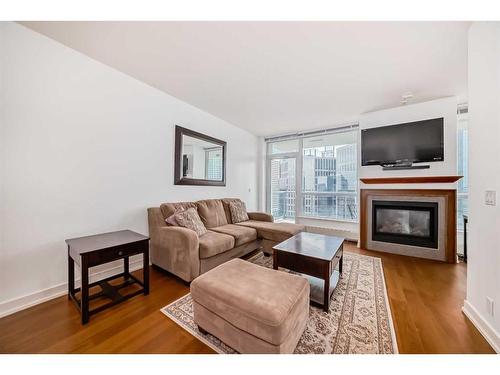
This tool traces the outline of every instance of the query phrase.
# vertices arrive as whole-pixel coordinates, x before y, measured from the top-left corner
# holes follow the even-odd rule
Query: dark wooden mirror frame
[[[174,180],[174,185],[187,185],[210,186],[226,186],[226,142],[189,129],[176,125],[175,130],[175,135]],[[182,144],[183,135],[192,137],[222,146],[222,180],[218,181],[212,180],[198,179],[181,177]]]

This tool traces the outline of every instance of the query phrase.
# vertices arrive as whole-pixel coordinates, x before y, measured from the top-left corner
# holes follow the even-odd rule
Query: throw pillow
[[[178,209],[171,215],[165,219],[165,221],[168,225],[173,226],[179,226],[179,224],[176,219],[175,217],[176,215],[177,214],[184,211],[184,210],[185,209],[182,208]]]
[[[172,215],[165,219],[165,222],[171,226],[180,226],[175,218],[176,213],[172,214]]]
[[[197,212],[196,208],[190,208],[186,210],[175,214],[175,220],[177,221],[178,225],[192,230],[196,232],[198,236],[202,236],[204,234],[208,232]]]
[[[242,201],[231,201],[230,203],[229,201],[229,206],[231,214],[232,221],[233,223],[237,223],[242,222],[250,220],[249,219],[247,212],[245,203]]]

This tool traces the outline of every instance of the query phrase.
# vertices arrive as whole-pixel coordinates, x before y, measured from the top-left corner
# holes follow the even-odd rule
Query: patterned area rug
[[[322,309],[310,305],[309,322],[296,348],[294,353],[311,354],[393,354],[398,352],[385,285],[381,260],[377,258],[344,252],[343,274],[332,296],[329,313],[325,313]],[[211,334],[205,335],[199,332],[194,322],[191,295],[187,295],[161,309],[163,313],[189,332],[212,348],[218,353],[225,354],[231,354],[236,352]],[[272,257],[266,257],[260,253],[247,260],[265,267],[272,268]]]

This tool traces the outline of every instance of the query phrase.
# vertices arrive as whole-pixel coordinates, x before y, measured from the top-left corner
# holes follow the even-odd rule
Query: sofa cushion
[[[240,199],[236,198],[225,198],[221,200],[224,208],[225,213],[227,222],[229,224],[233,224],[230,208],[229,204],[232,202],[236,202],[241,201]]]
[[[309,310],[309,282],[304,277],[262,267],[240,259],[233,259],[200,276],[191,283],[191,294],[194,301],[236,327],[274,345],[281,345],[295,326],[297,319],[307,319],[307,314]],[[195,308],[195,322],[197,312]]]
[[[249,220],[264,221],[270,222],[274,222],[274,219],[272,215],[268,213],[264,212],[247,212],[249,219]]]
[[[253,228],[241,226],[233,224],[228,224],[219,227],[211,228],[211,230],[216,232],[230,235],[235,238],[235,247],[253,241],[257,239],[257,231]]]
[[[210,258],[211,257],[217,255],[233,248],[235,243],[235,239],[231,236],[226,234],[214,232],[210,230],[199,238],[199,247],[200,259]]]
[[[198,209],[198,212],[203,222],[207,228],[218,227],[223,225],[228,224],[222,202],[220,199],[211,199],[209,200],[205,200],[197,201],[196,205]]]
[[[178,202],[176,203],[165,203],[161,204],[160,209],[164,218],[165,219],[166,219],[178,212],[186,210],[189,208],[197,208],[195,203],[193,202]]]
[[[272,241],[281,242],[291,237],[300,232],[306,230],[304,225],[289,223],[279,223],[267,222],[252,220],[243,222],[239,223],[235,225],[250,227],[256,229],[258,237]]]
[[[176,213],[174,217],[178,225],[195,231],[198,236],[202,236],[207,233],[207,229],[202,222],[195,208],[188,208],[187,210]]]

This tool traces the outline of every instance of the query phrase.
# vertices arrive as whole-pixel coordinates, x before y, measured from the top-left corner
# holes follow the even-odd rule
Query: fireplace
[[[372,240],[378,241],[417,246],[438,249],[438,203],[434,202],[426,202],[404,201],[372,200]]]
[[[360,189],[360,247],[364,249],[449,262],[452,263],[456,262],[456,191],[449,189]]]

